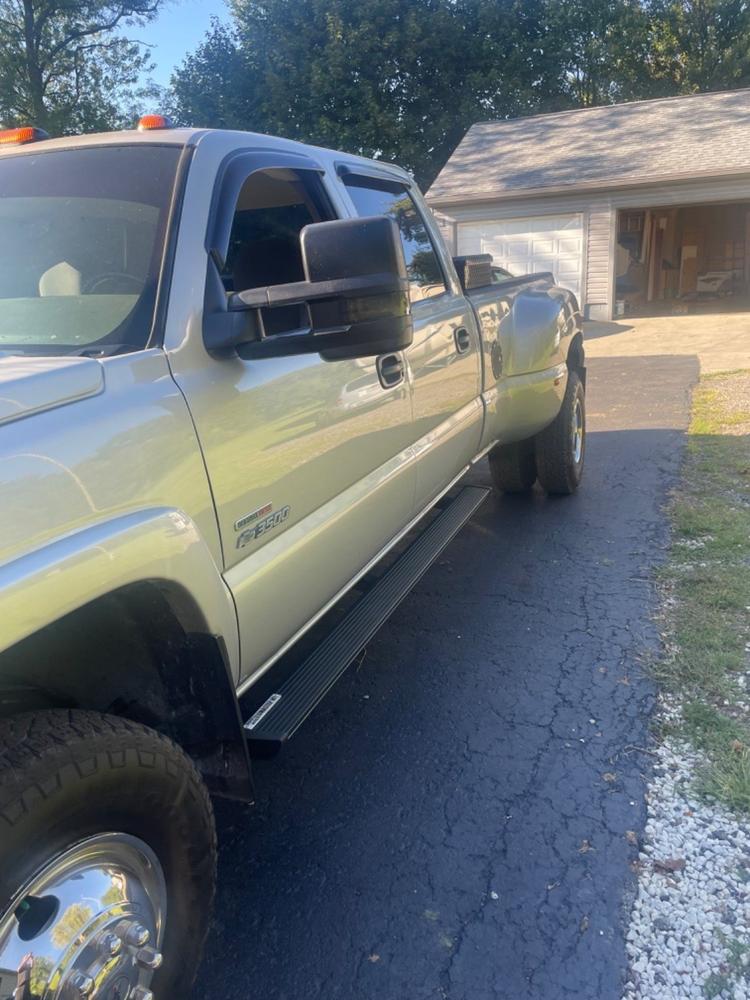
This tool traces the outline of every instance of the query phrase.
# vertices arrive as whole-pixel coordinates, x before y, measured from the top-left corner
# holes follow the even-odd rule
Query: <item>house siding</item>
[[[600,315],[608,315],[610,304],[610,289],[612,285],[612,253],[611,246],[614,227],[614,212],[611,204],[607,201],[592,203],[588,210],[586,220],[586,234],[585,283],[584,306],[586,314],[595,318]]]

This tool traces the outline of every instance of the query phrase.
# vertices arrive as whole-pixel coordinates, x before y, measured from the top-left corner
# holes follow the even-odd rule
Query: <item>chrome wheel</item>
[[[126,834],[108,833],[85,839],[48,863],[29,880],[0,918],[0,973],[17,973],[18,983],[28,982],[22,1000],[150,1000],[154,1000],[149,986],[154,972],[162,963],[160,951],[166,915],[166,886],[162,867],[152,850],[142,841]],[[3,981],[3,990],[15,991],[16,983]]]
[[[572,454],[575,465],[580,463],[583,452],[584,430],[584,423],[583,410],[580,398],[576,398],[573,409],[572,420]]]

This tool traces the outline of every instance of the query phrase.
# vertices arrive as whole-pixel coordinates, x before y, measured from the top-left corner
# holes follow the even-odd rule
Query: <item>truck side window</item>
[[[336,218],[319,177],[314,171],[279,168],[257,171],[249,175],[240,191],[235,209],[225,266],[222,272],[224,287],[228,293],[304,280],[300,243],[300,232],[306,225]],[[262,311],[267,333],[283,332],[305,324],[302,307],[292,306]]]
[[[413,302],[443,294],[446,290],[442,269],[427,229],[416,205],[407,189],[404,185],[384,179],[355,175],[345,175],[344,182],[359,217],[382,215],[390,216],[397,222],[401,237],[411,289],[411,297]]]

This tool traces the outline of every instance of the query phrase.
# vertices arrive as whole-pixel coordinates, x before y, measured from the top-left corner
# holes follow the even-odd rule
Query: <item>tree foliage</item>
[[[0,0],[0,120],[9,125],[31,122],[55,134],[109,128],[117,124],[151,64],[148,48],[120,33],[122,29],[133,29],[152,19],[162,0]]]
[[[548,98],[543,104],[583,107],[654,96],[664,88],[655,80],[650,67],[652,41],[651,36],[651,17],[642,4],[636,0],[551,0],[547,6],[547,21],[554,76],[548,83]]]
[[[653,50],[658,61],[657,71],[676,92],[687,92],[729,89],[750,85],[750,7],[745,0],[654,0],[650,10],[653,28]]]
[[[79,903],[71,903],[65,910],[52,929],[50,935],[52,943],[56,949],[63,949],[68,947],[80,932],[94,917],[94,910],[89,906]]]
[[[54,967],[53,961],[42,956],[35,956],[29,979],[29,986],[32,998],[42,997],[47,986]]]
[[[431,175],[473,120],[504,114],[523,114],[539,106],[532,79],[537,69],[528,54],[534,37],[541,46],[544,8],[537,0],[341,0],[234,0],[231,30],[216,24],[198,51],[173,76],[174,109],[181,120],[204,126],[220,122],[396,160],[410,167],[423,180]]]
[[[747,0],[229,0],[230,23],[213,22],[203,42],[174,73],[166,103],[181,122],[262,131],[396,161],[413,170],[420,181],[428,184],[470,124],[477,121],[628,100],[750,85],[750,5]],[[8,124],[30,121],[55,133],[108,128],[130,118],[140,86],[150,64],[149,50],[129,35],[155,15],[161,0],[0,0],[0,120]]]
[[[747,0],[231,0],[231,25],[215,22],[202,45],[172,75],[172,102],[179,120],[197,125],[234,127],[267,132],[399,162],[413,170],[420,181],[428,184],[470,124],[475,121],[741,85],[750,82],[750,53]]]

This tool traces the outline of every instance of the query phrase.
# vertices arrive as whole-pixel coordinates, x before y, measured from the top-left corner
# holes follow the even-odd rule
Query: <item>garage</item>
[[[747,89],[585,108],[508,120],[480,122],[470,128],[426,194],[454,253],[491,253],[497,265],[515,273],[546,270],[577,294],[586,318],[601,320],[632,316],[732,312],[747,309],[750,297],[750,106]]]
[[[580,297],[583,267],[583,216],[579,213],[461,224],[457,228],[457,249],[459,254],[490,253],[497,264],[514,274],[548,271],[552,272],[559,283],[572,290]]]

